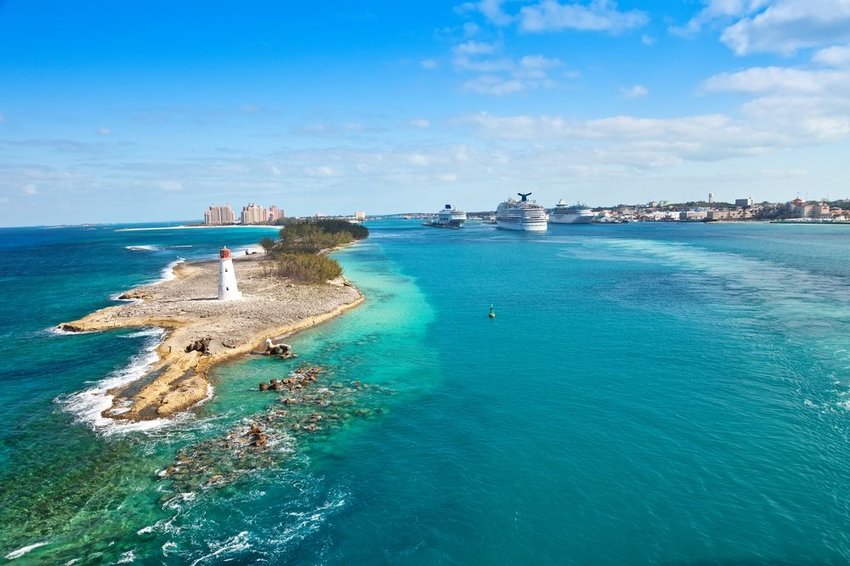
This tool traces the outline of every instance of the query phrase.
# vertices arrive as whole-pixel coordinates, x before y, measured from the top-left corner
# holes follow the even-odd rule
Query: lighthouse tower
[[[242,294],[238,291],[237,282],[230,250],[226,246],[220,250],[219,282],[218,287],[218,300],[237,300],[242,298]]]

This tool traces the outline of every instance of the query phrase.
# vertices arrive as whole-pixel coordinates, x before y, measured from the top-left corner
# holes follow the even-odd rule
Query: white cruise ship
[[[561,199],[556,205],[549,217],[549,222],[555,223],[574,224],[587,224],[593,221],[595,215],[589,207],[579,204],[573,205],[569,205]]]
[[[439,227],[460,228],[468,218],[465,212],[452,207],[450,204],[446,204],[443,210],[438,213],[436,219],[425,223],[428,226]]]
[[[498,228],[511,230],[528,231],[543,231],[547,230],[547,216],[544,208],[533,201],[527,199],[533,193],[518,193],[522,200],[510,199],[500,204],[497,209],[495,219]]]

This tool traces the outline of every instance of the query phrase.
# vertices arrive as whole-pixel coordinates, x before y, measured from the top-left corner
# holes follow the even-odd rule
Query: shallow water
[[[551,226],[547,234],[516,234],[474,224],[459,230],[429,230],[410,221],[372,222],[370,239],[336,255],[368,300],[362,307],[291,340],[300,357],[296,363],[251,357],[217,368],[212,399],[174,423],[139,432],[95,426],[76,401],[136,365],[157,336],[147,331],[60,336],[44,330],[108,304],[113,293],[161,276],[161,269],[179,258],[210,257],[223,242],[234,248],[258,241],[266,232],[202,230],[115,231],[115,227],[2,230],[0,292],[11,297],[10,324],[1,330],[0,415],[7,425],[0,434],[0,554],[21,563],[94,562],[216,563],[223,561],[290,563],[714,563],[842,563],[850,561],[848,475],[850,272],[850,232],[841,226],[653,224],[602,226]],[[314,410],[282,406],[279,393],[257,391],[258,382],[285,376],[298,363],[326,369],[317,385],[336,392],[339,405],[322,407],[322,430],[307,434],[288,421]],[[222,438],[283,408],[289,413],[267,425],[277,431],[262,461],[240,470],[240,457],[219,447]],[[207,455],[225,477],[219,485],[181,483],[156,476],[182,454]],[[498,316],[486,318],[492,303]]]

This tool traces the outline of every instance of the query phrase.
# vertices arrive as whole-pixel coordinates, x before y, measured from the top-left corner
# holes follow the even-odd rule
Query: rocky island
[[[235,262],[242,299],[229,301],[217,300],[219,261],[179,264],[174,269],[175,279],[132,289],[120,297],[130,302],[99,310],[79,320],[60,324],[61,329],[72,332],[108,330],[135,327],[159,327],[167,332],[157,349],[158,359],[141,380],[110,392],[114,397],[112,406],[101,413],[104,417],[136,421],[167,417],[184,410],[207,397],[209,389],[209,370],[216,365],[258,349],[264,350],[266,338],[284,336],[320,323],[351,309],[364,301],[360,292],[341,277],[327,283],[303,284],[270,274],[270,267],[261,254],[238,256]]]

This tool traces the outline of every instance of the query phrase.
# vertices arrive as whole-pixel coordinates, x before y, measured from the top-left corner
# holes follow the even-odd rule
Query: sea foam
[[[108,391],[128,384],[142,377],[146,372],[158,359],[156,349],[165,333],[160,329],[149,329],[135,334],[151,337],[142,352],[132,358],[127,366],[114,372],[110,376],[87,389],[67,396],[57,398],[57,402],[74,415],[78,421],[86,424],[96,431],[109,434],[148,430],[160,428],[172,421],[161,419],[140,422],[118,421],[101,415],[104,411],[112,407],[114,396]],[[122,411],[119,407],[118,414]]]
[[[153,245],[130,245],[125,247],[125,249],[133,251],[158,251],[161,249],[157,246]]]
[[[47,545],[49,543],[45,541],[32,544],[21,548],[6,554],[4,558],[8,560],[13,560],[21,557],[35,549],[39,547]]]

